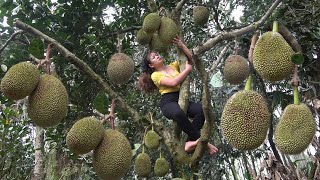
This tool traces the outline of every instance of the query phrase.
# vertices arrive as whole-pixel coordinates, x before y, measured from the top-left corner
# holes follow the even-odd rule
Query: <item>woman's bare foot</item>
[[[209,143],[208,144],[208,153],[211,155],[218,152],[218,148],[213,145]]]
[[[185,151],[189,153],[193,151],[193,149],[194,151],[196,147],[199,140],[198,138],[196,141],[189,141],[185,143]]]

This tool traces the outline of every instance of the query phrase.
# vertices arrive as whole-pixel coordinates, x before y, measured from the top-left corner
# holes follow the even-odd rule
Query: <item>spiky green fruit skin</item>
[[[93,159],[92,163],[95,171],[100,178],[104,180],[115,180],[119,179],[125,175],[129,170],[131,162],[132,156],[132,152],[130,144],[127,138],[120,132],[112,129],[108,129],[104,131],[104,136],[100,144],[94,149],[93,154]]]
[[[44,128],[51,127],[55,126],[60,123],[67,113],[68,107],[68,94],[66,89],[61,81],[52,75],[45,74],[40,76],[40,79],[37,87],[28,98],[28,106],[27,111],[30,118],[36,125]]]
[[[169,171],[169,165],[168,161],[164,158],[158,158],[155,163],[154,170],[155,175],[161,177],[165,176]]]
[[[144,19],[143,23],[142,28],[146,33],[150,34],[154,33],[159,29],[161,22],[161,18],[158,14],[154,13],[149,13]]]
[[[136,39],[139,44],[142,45],[147,45],[151,40],[152,35],[151,35],[147,33],[142,29],[140,29],[137,33]]]
[[[160,137],[155,131],[151,130],[149,131],[148,132],[145,137],[145,144],[147,147],[148,148],[153,150],[158,148],[160,144]]]
[[[291,56],[294,52],[292,49],[280,33],[274,32],[266,32],[259,38],[254,49],[253,56],[253,63],[254,67],[261,76],[262,78],[273,82],[277,81],[282,80],[290,76],[293,71],[294,65],[291,60]]]
[[[158,34],[156,33],[155,32],[152,36],[151,42],[150,43],[150,47],[152,50],[156,50],[156,51],[164,53],[168,51],[168,46],[161,41]]]
[[[250,90],[243,90],[238,92],[231,96],[224,107],[221,119],[221,127],[222,133],[226,140],[234,147],[240,150],[252,150],[260,146],[264,142],[270,123],[268,108],[266,103],[263,97],[258,93],[254,91]]]
[[[246,59],[239,55],[232,55],[227,58],[224,68],[224,76],[227,81],[231,84],[239,84],[241,83],[248,77],[250,70],[249,66],[246,60]]]
[[[136,158],[135,163],[134,170],[135,168],[135,173],[140,177],[147,177],[151,172],[151,160],[148,154],[146,153],[140,153]]]
[[[107,68],[107,74],[111,82],[115,83],[116,84],[122,84],[126,83],[130,79],[134,72],[134,63],[131,57],[123,53],[115,53],[110,59]]]
[[[36,66],[30,63],[26,62],[22,62],[12,66],[7,72],[3,78],[2,78],[0,86],[1,90],[7,98],[14,100],[18,100],[24,98],[32,93],[37,86],[39,82],[40,76],[40,74]]]
[[[287,106],[284,110],[279,122],[276,127],[274,136],[275,138],[275,143],[277,147],[282,153],[287,154],[293,155],[294,154],[298,154],[304,151],[309,145],[313,138],[315,134],[316,128],[316,123],[310,110],[305,104],[302,103],[298,105],[291,104]]]
[[[172,44],[173,37],[174,39],[178,34],[179,33],[178,28],[176,24],[171,18],[167,17],[162,17],[161,20],[161,24],[158,32],[160,40],[165,44],[169,45]]]
[[[209,16],[210,14],[208,8],[204,6],[196,6],[193,10],[193,18],[194,24],[200,27],[204,26],[208,21]]]
[[[84,154],[89,152],[95,148],[101,141],[104,136],[104,132],[105,130],[101,122],[97,119],[93,117],[86,117],[77,121],[71,128],[68,132],[66,138],[66,143],[69,148],[73,153],[80,154]]]

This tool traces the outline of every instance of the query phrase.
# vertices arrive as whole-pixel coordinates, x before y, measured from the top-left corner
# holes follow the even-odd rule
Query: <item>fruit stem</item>
[[[274,21],[273,24],[273,30],[271,31],[275,32],[278,32],[278,21]]]
[[[298,65],[295,65],[293,78],[294,94],[294,103],[295,105],[299,105],[300,101],[299,103],[299,98],[298,83],[299,85],[298,80]]]
[[[251,73],[250,73],[247,79],[245,87],[245,90],[251,90],[252,88],[252,77]]]

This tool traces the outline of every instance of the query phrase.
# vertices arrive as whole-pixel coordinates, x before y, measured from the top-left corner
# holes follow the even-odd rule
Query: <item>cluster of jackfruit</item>
[[[153,129],[149,131],[148,131],[144,138],[144,144],[142,148],[143,149],[141,153],[139,154],[135,160],[135,167],[134,165],[135,173],[140,177],[148,177],[151,172],[152,167],[151,164],[151,160],[150,156],[146,153],[144,151],[144,146],[145,144],[148,149],[154,150],[159,148],[160,144],[160,137]],[[154,172],[156,176],[161,177],[165,176],[169,171],[169,164],[167,160],[165,158],[161,157],[161,153],[160,152],[160,157],[156,160],[154,168]]]
[[[178,33],[178,28],[176,24],[171,18],[167,17],[161,17],[156,13],[150,13],[144,18],[142,27],[137,33],[137,42],[141,45],[149,45],[151,49],[161,52],[166,52],[172,43],[173,38],[177,36],[179,32]]]
[[[194,6],[193,12],[193,16],[194,24],[197,26],[201,27],[205,25],[208,21],[209,16],[210,14],[208,8],[204,6],[196,6],[195,8]]]
[[[16,64],[10,68],[3,78],[1,82],[1,91],[3,91],[4,95],[13,100],[18,100],[23,98],[29,95],[28,102],[28,106],[27,111],[29,116],[34,123],[38,126],[46,128],[54,126],[60,123],[62,119],[66,116],[68,103],[68,94],[62,82],[54,76],[46,74],[41,75],[36,66],[30,63],[26,62],[23,62]]]
[[[241,150],[252,150],[260,146],[264,141],[270,124],[269,117],[269,113],[267,105],[263,97],[258,93],[254,91],[250,90],[243,90],[238,92],[231,96],[224,107],[221,119],[221,127],[222,133],[226,140],[234,147]]]
[[[248,63],[245,58],[239,55],[232,55],[227,58],[224,68],[224,78],[231,84],[239,84],[241,83],[248,77],[250,70]]]
[[[84,154],[89,152],[93,150],[93,160],[92,162],[94,170],[101,179],[116,180],[121,179],[129,170],[131,163],[132,156],[132,152],[130,144],[127,138],[120,132],[116,130],[110,129],[105,130],[102,123],[97,119],[93,117],[86,117],[77,121],[71,128],[68,132],[66,138],[66,143],[71,152],[78,154]]]
[[[289,45],[279,32],[266,32],[259,38],[254,49],[253,56],[253,63],[254,67],[261,76],[262,78],[273,82],[276,81],[282,80],[286,78],[293,72],[294,64],[291,60],[291,56],[294,52],[290,45]]]
[[[279,122],[276,127],[274,136],[275,138],[275,143],[277,147],[282,153],[287,154],[298,154],[304,151],[308,147],[314,136],[316,131],[316,123],[310,110],[306,104],[300,103],[299,105],[293,104],[287,106],[284,110],[283,114],[282,114]]]
[[[152,171],[151,160],[150,156],[146,153],[145,154],[144,150],[136,157],[135,161],[135,164],[134,169],[136,174],[140,177],[148,177]],[[156,161],[154,167],[154,172],[156,176],[161,177],[165,176],[169,171],[169,162],[164,158],[160,156]]]
[[[116,54],[112,55],[107,66],[107,74],[111,82],[112,82],[116,84],[123,84],[127,82],[130,79],[134,72],[134,63],[131,57],[123,53],[114,53]]]

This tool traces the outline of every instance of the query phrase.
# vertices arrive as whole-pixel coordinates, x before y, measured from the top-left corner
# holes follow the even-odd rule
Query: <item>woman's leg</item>
[[[188,109],[187,114],[189,117],[193,118],[192,124],[194,128],[198,130],[200,132],[204,123],[205,119],[203,112],[202,105],[200,103],[196,103],[191,101],[190,100]]]
[[[191,141],[196,141],[200,136],[200,131],[196,128],[192,124],[189,120],[187,116],[184,112],[180,107],[177,102],[171,102],[166,104],[161,107],[161,110],[164,116],[175,121],[181,129],[183,131],[188,135],[188,139]]]

